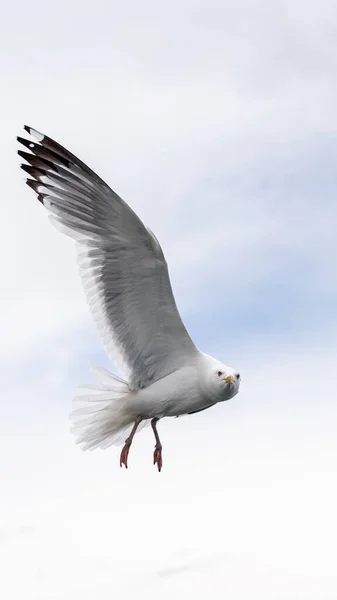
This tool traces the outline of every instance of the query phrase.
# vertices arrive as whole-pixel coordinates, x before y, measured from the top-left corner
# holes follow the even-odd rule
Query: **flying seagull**
[[[197,349],[187,331],[178,312],[171,287],[166,260],[157,238],[142,222],[125,201],[114,192],[106,183],[78,158],[52,139],[30,127],[24,126],[31,139],[16,138],[26,148],[17,152],[27,162],[20,165],[29,176],[26,182],[46,209],[53,224],[76,241],[77,258],[89,307],[108,356],[124,374],[124,380],[102,368],[92,369],[96,383],[80,386],[74,401],[80,403],[71,413],[74,434],[83,449],[105,448],[124,443],[120,457],[120,466],[128,467],[128,454],[136,431],[151,423],[155,438],[154,463],[160,472],[162,465],[162,447],[156,425],[161,418],[196,413],[235,396],[240,388],[240,373]]]

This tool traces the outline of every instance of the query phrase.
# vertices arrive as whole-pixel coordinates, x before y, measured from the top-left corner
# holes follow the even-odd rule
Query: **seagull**
[[[183,323],[177,308],[171,287],[167,263],[158,240],[123,199],[112,190],[99,176],[68,150],[49,137],[28,126],[23,126],[29,137],[17,137],[18,142],[26,149],[17,152],[25,162],[20,167],[30,176],[25,180],[46,210],[53,225],[59,230],[75,240],[78,264],[88,304],[107,355],[123,374],[122,378],[100,367],[92,368],[94,383],[80,386],[74,399],[76,406],[71,413],[72,429],[82,449],[108,448],[112,445],[123,445],[120,457],[120,466],[128,467],[128,454],[136,432],[150,423],[156,440],[153,461],[160,473],[163,464],[162,446],[157,429],[158,421],[163,418],[193,414],[232,398],[239,392],[241,378],[239,372],[197,349]]]

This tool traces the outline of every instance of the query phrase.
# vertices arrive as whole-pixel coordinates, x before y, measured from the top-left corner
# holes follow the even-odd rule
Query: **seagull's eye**
[[[217,372],[219,373],[217,373],[219,377],[223,375],[223,372],[219,371]]]
[[[236,374],[236,379],[239,380],[240,378],[240,374]]]

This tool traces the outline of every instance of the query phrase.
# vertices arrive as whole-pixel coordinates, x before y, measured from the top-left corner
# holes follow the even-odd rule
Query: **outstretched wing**
[[[155,237],[126,203],[102,180],[79,159],[50,138],[25,125],[25,130],[37,141],[17,138],[30,152],[19,150],[19,154],[28,164],[21,165],[30,177],[26,182],[36,193],[38,198],[48,211],[54,224],[64,232],[75,239],[80,270],[89,305],[107,354],[125,374],[133,388],[144,387],[174,371],[193,358],[198,352],[183,324],[176,306],[170,283],[167,264],[159,243]]]

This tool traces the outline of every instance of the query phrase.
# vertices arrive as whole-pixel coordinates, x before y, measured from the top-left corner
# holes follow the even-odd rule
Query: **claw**
[[[156,445],[155,448],[154,453],[153,464],[155,465],[157,464],[158,471],[160,472],[162,467],[163,462],[162,459],[162,449],[161,445],[159,446]]]
[[[128,467],[127,462],[128,458],[129,450],[133,440],[135,434],[140,422],[141,422],[141,418],[138,418],[135,422],[129,436],[126,440],[120,455],[120,466],[121,468],[124,463],[126,470]]]
[[[131,444],[132,443],[125,443],[125,444],[121,452],[120,459],[120,467],[124,466],[122,465],[124,464],[126,469],[128,468],[128,464],[127,463],[129,451]]]

